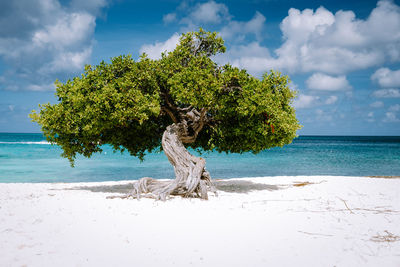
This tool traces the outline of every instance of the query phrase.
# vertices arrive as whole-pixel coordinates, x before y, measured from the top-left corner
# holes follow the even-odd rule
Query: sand
[[[115,196],[128,188],[130,182],[30,184],[0,184],[0,266],[309,266],[400,266],[400,179],[367,178],[361,177],[298,176],[294,177],[271,177],[240,179],[219,182],[219,197],[211,196],[209,201],[176,197],[164,202],[147,199],[107,199],[106,196]]]

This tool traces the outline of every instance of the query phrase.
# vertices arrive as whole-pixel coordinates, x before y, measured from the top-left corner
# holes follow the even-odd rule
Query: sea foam
[[[0,144],[34,144],[45,145],[49,145],[50,143],[46,141],[41,141],[35,142],[31,141],[23,142],[22,141],[18,142],[6,142],[0,141]]]

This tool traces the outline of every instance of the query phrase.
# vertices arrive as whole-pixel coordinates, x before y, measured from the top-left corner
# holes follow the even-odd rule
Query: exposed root
[[[210,178],[207,171],[206,175],[203,174],[197,185],[192,188],[194,189],[188,189],[188,185],[185,181],[181,181],[177,182],[177,180],[162,181],[147,177],[142,178],[135,184],[133,189],[129,196],[139,199],[142,197],[146,197],[155,198],[155,199],[165,201],[169,195],[172,195],[186,197],[196,197],[207,200],[209,191],[213,193],[217,196],[217,191]]]

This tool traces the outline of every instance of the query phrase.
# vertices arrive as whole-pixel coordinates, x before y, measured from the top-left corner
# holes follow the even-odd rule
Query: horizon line
[[[359,135],[353,134],[349,135],[337,134],[300,134],[302,135],[298,135],[298,137],[302,136],[319,137],[400,137],[400,135]],[[43,134],[40,132],[1,132],[0,130],[0,134]],[[294,139],[297,138],[296,136]]]

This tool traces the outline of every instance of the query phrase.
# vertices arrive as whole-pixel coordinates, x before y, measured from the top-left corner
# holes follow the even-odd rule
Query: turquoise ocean
[[[300,136],[294,140],[292,144],[283,147],[266,150],[256,155],[251,153],[237,154],[229,154],[213,152],[204,153],[200,155],[207,160],[207,168],[213,178],[230,178],[272,176],[320,175],[359,176],[400,176],[400,137],[366,136]],[[172,167],[163,153],[154,153],[148,154],[143,162],[127,153],[113,153],[112,147],[104,146],[102,154],[96,154],[88,159],[81,156],[77,157],[75,167],[71,168],[67,159],[61,157],[62,150],[58,146],[48,144],[42,134],[0,133],[0,183],[25,182],[80,182],[103,181],[135,180],[145,176],[156,178],[174,178]]]

